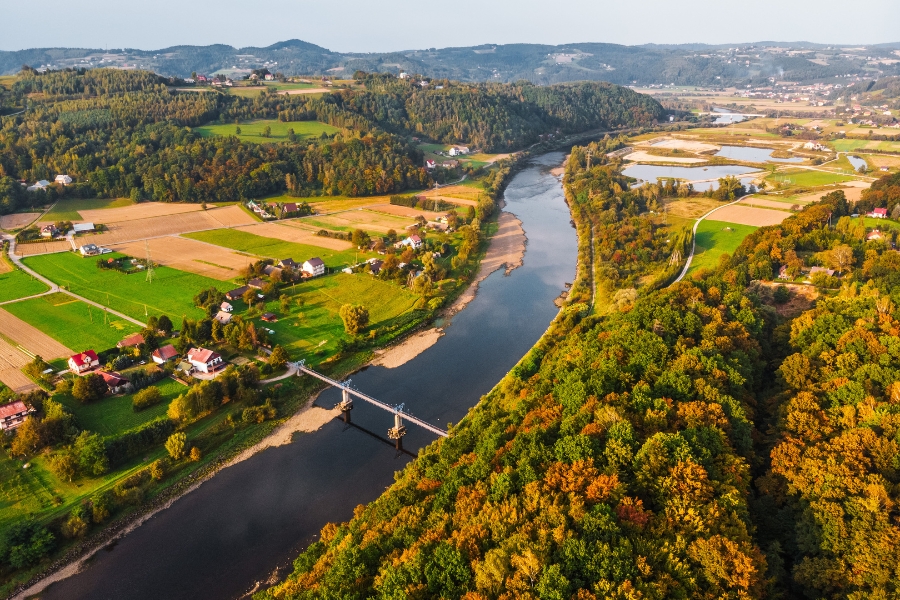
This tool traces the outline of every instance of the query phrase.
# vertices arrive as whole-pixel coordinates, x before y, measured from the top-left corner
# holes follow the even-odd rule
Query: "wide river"
[[[270,448],[225,469],[118,541],[95,555],[80,573],[52,585],[40,596],[46,599],[224,599],[240,597],[279,568],[282,577],[297,554],[316,538],[324,523],[350,520],[354,506],[374,500],[393,480],[393,474],[411,459],[372,435],[334,420],[315,433],[296,435],[292,444]],[[481,283],[476,298],[453,319],[440,341],[401,368],[371,367],[351,377],[355,388],[390,404],[405,403],[408,412],[440,427],[459,421],[538,340],[558,311],[553,302],[576,273],[577,241],[559,179],[548,172],[563,161],[563,153],[550,153],[537,158],[513,178],[505,192],[506,208],[521,220],[528,239],[523,265],[506,277],[501,269]],[[352,415],[354,423],[384,438],[392,422],[392,416],[358,400]],[[404,446],[413,452],[434,440],[434,435],[409,424]],[[326,392],[316,402],[329,408],[339,401],[338,393]]]

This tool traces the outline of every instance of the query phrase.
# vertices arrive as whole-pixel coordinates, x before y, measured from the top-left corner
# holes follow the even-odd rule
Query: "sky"
[[[42,47],[137,48],[149,50],[176,45],[203,45],[219,43],[235,46],[264,46],[288,39],[300,39],[339,52],[383,52],[397,50],[486,44],[603,42],[626,44],[663,43],[705,43],[720,44],[761,41],[806,41],[847,45],[900,42],[900,0],[867,0],[863,11],[852,11],[846,0],[566,0],[562,3],[545,0],[453,0],[446,2],[391,0],[147,0],[0,0],[0,14],[8,25],[1,30],[0,51]]]

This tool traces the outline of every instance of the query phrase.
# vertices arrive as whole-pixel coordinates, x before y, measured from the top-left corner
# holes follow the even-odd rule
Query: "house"
[[[266,75],[265,73],[264,79],[267,81],[273,81],[275,80],[275,76],[273,74],[269,73],[267,73]]]
[[[215,316],[214,320],[218,322],[222,325],[227,325],[231,320],[233,315],[228,312],[220,310]]]
[[[288,268],[295,269],[299,267],[300,265],[290,258],[279,260],[278,265],[283,268]]]
[[[460,162],[456,160],[448,160],[450,161],[445,161],[441,163],[441,167],[450,169],[454,169],[460,166]]]
[[[135,333],[125,338],[117,343],[117,348],[121,349],[131,347],[135,347],[144,344],[145,340],[143,336],[139,333]]]
[[[198,82],[204,83],[208,81],[208,80],[207,76],[203,75],[198,75],[196,79],[197,79],[197,83]]]
[[[46,189],[50,184],[50,182],[46,180],[39,180],[32,185],[27,187],[27,191],[38,191]]]
[[[40,232],[42,237],[52,238],[57,236],[59,232],[55,225],[51,224],[45,226],[41,228]]]
[[[252,73],[249,77],[249,80],[254,81],[258,81],[259,78],[257,74],[256,73]]]
[[[778,277],[778,279],[787,280],[791,279],[790,278],[790,277],[787,270],[787,265],[782,265],[779,270]]]
[[[83,223],[79,224],[74,224],[73,227],[75,234],[92,232],[95,231],[95,225],[92,223]]]
[[[887,208],[874,208],[871,212],[867,214],[868,217],[877,218],[887,218]]]
[[[131,387],[131,383],[126,379],[117,373],[111,372],[105,372],[101,371],[99,374],[104,380],[111,394],[115,394],[130,391]]]
[[[79,252],[84,256],[93,256],[101,253],[99,247],[93,244],[87,244],[79,247]]]
[[[272,265],[268,265],[262,270],[266,275],[271,277],[276,274],[281,275],[282,269]]]
[[[90,349],[78,354],[71,356],[68,360],[68,364],[71,370],[76,374],[86,373],[100,367],[99,359],[95,351]]]
[[[436,166],[436,161],[434,160],[426,160],[425,163],[426,168],[430,170],[434,169]]]
[[[882,233],[877,229],[876,229],[872,231],[866,236],[867,241],[881,240],[884,237]]]
[[[166,345],[154,350],[151,354],[151,358],[154,363],[162,365],[171,360],[177,358],[178,354],[177,350],[171,345]]]
[[[409,78],[409,74],[405,72],[401,72],[399,75],[399,78],[402,79],[407,79]]]
[[[373,259],[368,259],[370,273],[374,275],[378,275],[383,266],[384,261],[379,259]]]
[[[195,82],[196,81],[192,78],[186,78],[182,81],[187,84],[194,84]]]
[[[298,205],[295,203],[285,203],[282,208],[282,215],[287,214],[294,213],[298,211]]]
[[[221,356],[215,352],[211,350],[200,348],[191,348],[187,354],[187,362],[197,370],[203,373],[212,373],[219,369],[224,368],[224,362]]]
[[[231,313],[233,310],[233,306],[227,302],[222,302],[220,306],[220,310],[226,312]]]
[[[813,142],[806,142],[803,147],[805,149],[817,151],[828,151],[829,149],[827,146]]]
[[[325,263],[318,257],[313,257],[303,263],[302,267],[302,271],[313,277],[323,275],[325,272]]]
[[[259,278],[254,278],[249,280],[247,284],[250,288],[260,290],[266,285],[265,281]]]
[[[408,237],[401,242],[402,245],[411,247],[414,249],[418,249],[422,247],[423,243],[421,239],[418,235],[413,235]]]
[[[14,429],[23,423],[28,414],[35,410],[30,408],[22,401],[13,401],[0,406],[0,430],[9,430]]]
[[[248,286],[242,286],[226,293],[226,298],[231,301],[242,299],[243,295],[250,289]]]
[[[460,150],[456,147],[451,147],[448,153],[451,156],[457,156],[461,154]]]
[[[274,313],[266,312],[268,313],[264,313],[261,317],[261,321],[262,320],[266,322],[276,322],[277,318],[275,314]]]
[[[55,178],[55,183],[63,185],[68,185],[74,182],[72,178],[66,174],[58,174]]]
[[[880,171],[883,172],[889,172],[889,167],[883,166],[884,167],[880,167]]]
[[[824,273],[829,276],[833,276],[836,271],[822,267],[816,267],[812,267],[809,272],[810,277],[818,273]]]

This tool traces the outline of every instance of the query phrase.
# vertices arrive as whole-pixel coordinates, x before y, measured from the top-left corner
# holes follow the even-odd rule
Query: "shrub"
[[[134,395],[133,400],[133,410],[136,412],[157,404],[163,400],[163,396],[157,387],[147,387]]]
[[[171,435],[165,443],[165,448],[173,460],[179,460],[184,456],[187,442],[186,434],[182,432],[178,432]]]

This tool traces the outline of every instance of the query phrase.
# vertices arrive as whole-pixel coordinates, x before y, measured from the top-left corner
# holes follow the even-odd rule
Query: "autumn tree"
[[[369,322],[369,313],[367,308],[361,305],[344,304],[340,309],[340,316],[344,323],[346,333],[354,337],[367,326]]]

